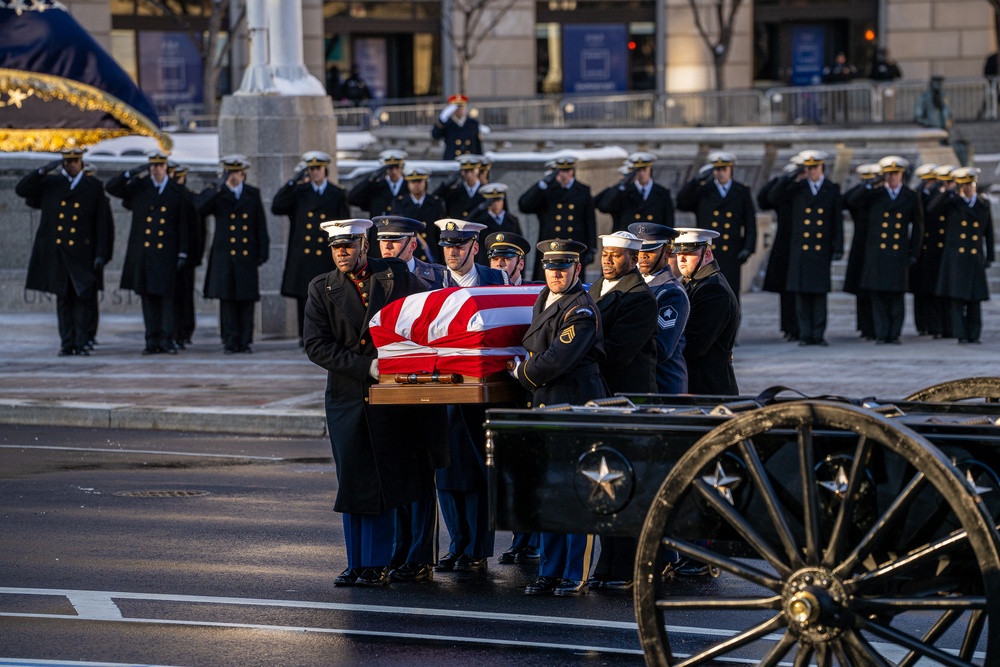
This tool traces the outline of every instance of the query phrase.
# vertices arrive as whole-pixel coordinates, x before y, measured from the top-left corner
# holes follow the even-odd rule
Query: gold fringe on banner
[[[170,152],[173,141],[146,117],[115,97],[90,85],[56,76],[18,70],[0,68],[0,106],[21,108],[24,100],[34,97],[46,102],[57,101],[64,102],[84,111],[107,113],[121,124],[121,128],[0,128],[0,152],[34,151],[39,152],[59,152],[66,148],[87,146],[107,139],[132,135],[154,137],[163,150]]]

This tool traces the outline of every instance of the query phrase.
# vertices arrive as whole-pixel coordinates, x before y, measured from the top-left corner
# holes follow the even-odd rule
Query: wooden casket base
[[[381,375],[379,383],[371,386],[369,393],[369,402],[374,405],[454,404],[483,404],[513,402],[522,402],[526,399],[524,390],[508,373],[504,372],[485,377],[475,377],[456,375],[447,377],[458,381],[446,382],[438,382],[398,383],[395,375]],[[427,380],[427,376],[415,376]]]

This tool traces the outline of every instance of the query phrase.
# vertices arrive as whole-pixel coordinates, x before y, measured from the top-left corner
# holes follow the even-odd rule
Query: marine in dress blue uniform
[[[578,278],[582,272],[580,256],[588,250],[584,244],[572,240],[549,239],[539,242],[536,247],[545,268],[546,284],[534,305],[532,321],[522,340],[529,356],[511,372],[531,396],[531,405],[540,407],[560,403],[580,404],[608,395],[598,365],[605,357],[600,312]],[[587,580],[593,554],[593,535],[542,533],[540,537],[539,577],[525,588],[525,595],[585,596],[589,591]]]
[[[600,192],[595,198],[596,209],[611,215],[613,222],[612,231],[625,231],[630,224],[654,224],[673,227],[675,213],[673,200],[669,189],[655,182],[652,177],[652,169],[656,156],[648,152],[631,153],[627,161],[629,169],[620,182]]]
[[[478,121],[467,115],[468,99],[465,95],[457,94],[449,97],[447,105],[439,115],[431,131],[432,138],[436,140],[443,140],[443,160],[451,160],[458,156],[466,154],[474,154],[479,155],[483,152],[481,131]]]

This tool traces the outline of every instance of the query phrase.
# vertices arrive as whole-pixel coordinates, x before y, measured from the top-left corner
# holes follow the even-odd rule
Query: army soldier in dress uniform
[[[881,182],[882,170],[878,163],[860,164],[855,170],[861,181],[841,195],[843,207],[850,213],[853,224],[853,235],[845,273],[843,292],[856,295],[856,327],[863,339],[872,341],[876,338],[870,292],[861,287],[862,274],[866,266],[865,256],[868,243],[868,203],[864,195],[868,190],[868,186]]]
[[[420,500],[433,485],[432,459],[423,441],[400,437],[400,431],[420,406],[372,405],[368,400],[369,389],[379,378],[376,350],[367,327],[372,317],[388,303],[425,289],[425,285],[398,260],[367,257],[367,233],[372,221],[353,219],[321,222],[321,229],[328,234],[336,270],[316,277],[310,284],[304,325],[305,350],[311,361],[329,372],[325,400],[327,422],[336,468],[338,488],[334,511],[342,513],[348,562],[347,567],[334,581],[334,585],[378,587],[388,584],[395,536],[396,508]]]
[[[986,271],[995,259],[993,224],[990,203],[977,194],[978,168],[966,167],[954,170],[951,175],[956,186],[955,190],[941,193],[930,205],[932,215],[943,214],[946,219],[946,232],[936,294],[946,300],[947,314],[951,323],[951,332],[958,340],[959,344],[979,343],[982,329],[981,302],[989,299]]]
[[[557,238],[581,242],[588,248],[580,258],[584,272],[593,258],[593,251],[588,250],[596,245],[596,222],[593,198],[590,187],[574,179],[577,160],[574,156],[562,156],[553,161],[553,171],[534,185],[519,198],[518,207],[521,212],[537,215],[539,223],[539,238]],[[536,280],[543,276],[540,256],[536,255],[533,276]]]
[[[678,263],[690,303],[690,313],[685,332],[685,358],[687,362],[689,392],[695,394],[718,395],[738,395],[739,391],[733,367],[733,349],[740,322],[740,312],[738,302],[714,258],[711,244],[719,232],[697,228],[678,228],[679,235],[675,242]]]
[[[884,178],[881,186],[868,184],[859,196],[859,205],[867,211],[867,236],[860,288],[870,294],[875,339],[882,344],[899,344],[905,313],[904,299],[910,268],[916,264],[922,241],[924,220],[922,206],[917,195],[903,184],[903,175],[909,168],[909,162],[900,156],[888,156],[878,161]]]
[[[464,95],[457,94],[449,97],[447,105],[442,111],[431,132],[432,139],[442,139],[444,147],[442,160],[449,160],[464,154],[473,154],[480,155],[483,151],[479,122],[467,115],[468,98]]]
[[[791,206],[786,202],[776,204],[771,201],[771,193],[784,175],[793,174],[802,169],[800,156],[794,156],[782,170],[782,174],[771,179],[758,192],[757,203],[760,210],[775,210],[774,240],[768,258],[762,290],[779,294],[779,327],[786,341],[799,341],[799,334],[794,295],[787,291],[786,287],[790,250],[792,223]]]
[[[437,196],[427,193],[427,184],[430,173],[428,169],[421,167],[406,167],[404,174],[407,191],[400,194],[394,199],[387,210],[387,214],[415,219],[425,223],[425,229],[418,234],[418,247],[414,255],[426,262],[433,263],[439,260],[438,229],[434,222],[447,217],[444,204]]]
[[[61,159],[31,171],[14,188],[18,196],[25,198],[28,205],[42,211],[28,266],[26,288],[55,294],[60,347],[59,356],[87,355],[98,285],[98,274],[111,255],[111,240],[108,235],[107,200],[100,182],[84,176],[82,157],[86,149],[71,148],[63,151]]]
[[[921,181],[917,192],[924,210],[924,232],[920,255],[916,265],[911,268],[909,286],[914,296],[914,319],[918,335],[930,335],[935,338],[950,337],[950,316],[945,312],[946,307],[936,295],[937,283],[946,233],[946,219],[943,213],[932,214],[929,205],[941,188],[955,187],[951,174],[957,167],[953,165],[938,165],[928,164],[919,166],[914,172]]]
[[[581,255],[588,250],[581,242],[559,239],[540,241],[536,247],[544,268],[546,284],[533,307],[532,321],[522,341],[529,356],[522,362],[518,359],[512,374],[531,395],[531,405],[537,407],[562,403],[580,404],[608,395],[598,365],[604,358],[604,342],[599,310],[579,279],[582,272]],[[525,588],[525,595],[585,596],[590,591],[587,580],[593,553],[593,535],[542,533],[540,537],[539,577]]]
[[[510,285],[520,285],[524,282],[524,270],[526,254],[530,251],[530,243],[522,235],[512,232],[502,231],[492,233],[486,237],[484,244],[488,250],[486,254],[491,268],[501,270],[508,274]]]
[[[400,216],[378,216],[372,221],[376,231],[382,257],[399,259],[406,262],[408,269],[426,283],[429,289],[438,289],[444,286],[446,268],[441,265],[424,262],[415,256],[415,252],[419,246],[418,239],[426,225],[421,221]]]
[[[674,239],[680,234],[668,226],[640,223],[629,225],[629,230],[643,241],[638,256],[638,267],[645,281],[653,292],[657,307],[656,334],[655,339],[657,351],[656,384],[658,393],[673,394],[688,393],[688,375],[684,351],[685,344],[684,332],[690,313],[690,304],[686,291],[671,267],[671,260],[674,256]]]
[[[105,186],[108,194],[123,199],[123,205],[132,210],[132,220],[126,255],[122,269],[120,287],[134,291],[141,297],[145,330],[145,347],[142,354],[166,353],[177,354],[173,339],[175,324],[175,300],[178,272],[186,267],[192,243],[188,207],[183,188],[169,179],[167,172],[168,153],[155,151],[148,156],[148,163],[126,171],[109,179]],[[148,178],[141,176],[146,169],[150,172]]]
[[[786,175],[774,186],[770,198],[776,206],[786,203],[791,207],[792,229],[786,290],[795,295],[801,345],[827,345],[824,337],[827,321],[827,295],[831,290],[830,266],[832,261],[840,261],[843,250],[843,226],[840,187],[824,177],[824,164],[827,156],[826,152],[810,150],[801,152],[804,173]]]
[[[747,186],[733,180],[733,168],[736,162],[736,156],[728,152],[719,151],[708,154],[708,164],[695,178],[690,180],[677,194],[677,209],[695,213],[697,226],[719,232],[720,237],[713,247],[713,253],[737,300],[741,292],[741,267],[755,251],[757,238],[756,215],[752,193]]]
[[[459,155],[455,159],[459,164],[459,171],[454,174],[432,193],[444,201],[447,217],[462,219],[471,219],[472,214],[484,199],[480,191],[481,184],[479,176],[482,157],[474,154]]]
[[[282,296],[296,299],[299,343],[302,345],[304,311],[309,284],[315,276],[334,270],[333,262],[326,245],[326,235],[321,232],[319,225],[323,220],[348,219],[350,214],[344,189],[328,181],[328,167],[333,157],[322,151],[309,151],[304,154],[295,175],[280,188],[273,198],[271,212],[275,215],[288,216],[289,230],[281,290]]]
[[[625,231],[630,224],[636,223],[674,226],[674,204],[669,189],[653,181],[652,170],[656,155],[648,152],[637,152],[631,154],[628,159],[631,170],[620,182],[604,190],[595,197],[595,204],[598,210],[610,214],[614,222],[612,231]]]
[[[379,215],[402,213],[390,210],[393,202],[402,194],[406,194],[403,174],[407,152],[397,149],[387,149],[379,154],[380,167],[361,179],[348,193],[348,203],[367,212],[369,218]],[[372,228],[369,239],[370,253],[377,254],[377,242]]]
[[[489,246],[486,242],[487,237],[496,232],[509,232],[518,235],[524,234],[518,218],[506,208],[506,195],[509,187],[502,183],[492,183],[481,186],[480,191],[484,201],[479,204],[468,219],[486,226],[481,235],[480,242],[480,253],[476,261],[480,263],[487,263],[486,252]]]
[[[225,180],[220,186],[208,188],[198,196],[198,211],[203,216],[213,215],[215,222],[212,246],[209,251],[204,290],[205,297],[220,299],[220,327],[225,354],[251,352],[255,302],[260,300],[258,267],[265,263],[269,256],[269,238],[266,218],[259,189],[244,182],[250,165],[249,159],[241,155],[229,155],[222,158]]]

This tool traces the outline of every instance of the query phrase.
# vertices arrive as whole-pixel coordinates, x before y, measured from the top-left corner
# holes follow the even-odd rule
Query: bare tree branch
[[[718,31],[718,37],[714,39],[702,20],[701,13],[698,0],[687,0],[691,8],[696,28],[699,34],[712,56],[717,90],[723,90],[723,69],[729,55],[730,47],[735,30],[735,24],[736,16],[743,0],[730,0],[728,11],[726,11],[726,0],[709,0],[712,4],[709,10],[714,10]],[[995,2],[1000,2],[1000,0],[988,0]]]
[[[456,54],[460,70],[460,92],[466,91],[469,65],[476,56],[481,44],[516,4],[518,0],[454,0],[452,16],[444,22],[445,33]],[[455,29],[456,14],[460,20],[462,29],[460,34]]]

